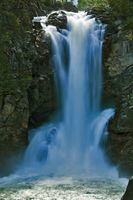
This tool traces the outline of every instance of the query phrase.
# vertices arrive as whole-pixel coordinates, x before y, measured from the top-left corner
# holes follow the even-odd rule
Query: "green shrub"
[[[106,7],[108,7],[108,1],[106,0],[79,0],[79,7],[80,9],[91,8],[96,8],[97,9],[102,8],[102,9]]]
[[[133,26],[133,2],[130,0],[124,0],[126,1],[120,0],[108,0],[110,6],[112,10],[112,15],[113,15],[117,18],[121,19],[123,23],[123,26],[125,30],[129,31],[131,30],[132,32]]]

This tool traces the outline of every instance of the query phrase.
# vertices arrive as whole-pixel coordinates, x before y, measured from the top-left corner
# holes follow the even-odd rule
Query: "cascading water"
[[[58,175],[69,175],[71,174],[76,175],[84,173],[103,173],[107,167],[100,145],[101,140],[106,134],[107,123],[114,114],[114,110],[112,109],[101,110],[102,78],[102,47],[105,29],[105,26],[84,12],[75,13],[65,12],[67,16],[67,29],[57,30],[56,26],[46,26],[45,23],[47,19],[46,17],[40,17],[34,18],[34,20],[40,22],[43,28],[47,34],[50,34],[53,46],[53,60],[55,71],[55,80],[58,87],[57,90],[59,100],[61,105],[60,108],[60,115],[56,121],[43,126],[31,132],[32,138],[25,155],[23,166],[22,168],[30,171],[42,173],[47,175],[51,174]]]
[[[67,2],[71,2],[73,5],[77,6],[78,4],[78,0],[67,0]]]

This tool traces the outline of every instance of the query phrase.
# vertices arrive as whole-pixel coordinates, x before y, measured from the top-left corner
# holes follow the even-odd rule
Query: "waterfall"
[[[105,26],[99,21],[84,12],[75,13],[69,12],[65,12],[67,16],[67,29],[57,30],[56,26],[46,26],[45,23],[47,19],[46,17],[38,17],[33,19],[40,22],[45,32],[50,35],[52,42],[52,51],[53,49],[52,57],[55,74],[55,80],[57,88],[57,92],[60,105],[59,115],[57,120],[49,122],[49,123],[35,130],[32,130],[30,134],[30,143],[26,151],[22,168],[29,172],[34,172],[43,173],[47,175],[71,175],[99,173],[99,174],[104,173],[108,165],[106,163],[103,152],[100,145],[106,136],[107,130],[107,124],[109,120],[114,114],[114,110],[110,108],[110,109],[101,110],[102,80],[102,47],[104,38]]]
[[[67,2],[71,2],[73,5],[77,6],[78,4],[78,0],[67,0]]]

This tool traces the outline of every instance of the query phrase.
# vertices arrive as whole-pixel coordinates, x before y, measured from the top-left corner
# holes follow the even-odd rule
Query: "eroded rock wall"
[[[114,107],[116,113],[114,119],[112,119],[109,125],[109,134],[107,148],[109,154],[113,162],[118,165],[118,167],[122,173],[127,174],[133,174],[133,41],[128,39],[124,33],[124,31],[119,30],[120,26],[116,27],[118,28],[116,32],[109,36],[108,40],[110,41],[104,51],[109,51],[106,59],[105,60],[105,86],[104,90],[107,101],[109,105]]]

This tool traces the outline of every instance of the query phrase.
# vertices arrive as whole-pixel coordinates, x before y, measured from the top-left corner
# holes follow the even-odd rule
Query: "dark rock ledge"
[[[123,196],[121,200],[133,200],[133,179],[132,177],[129,181],[127,188],[124,195]]]

